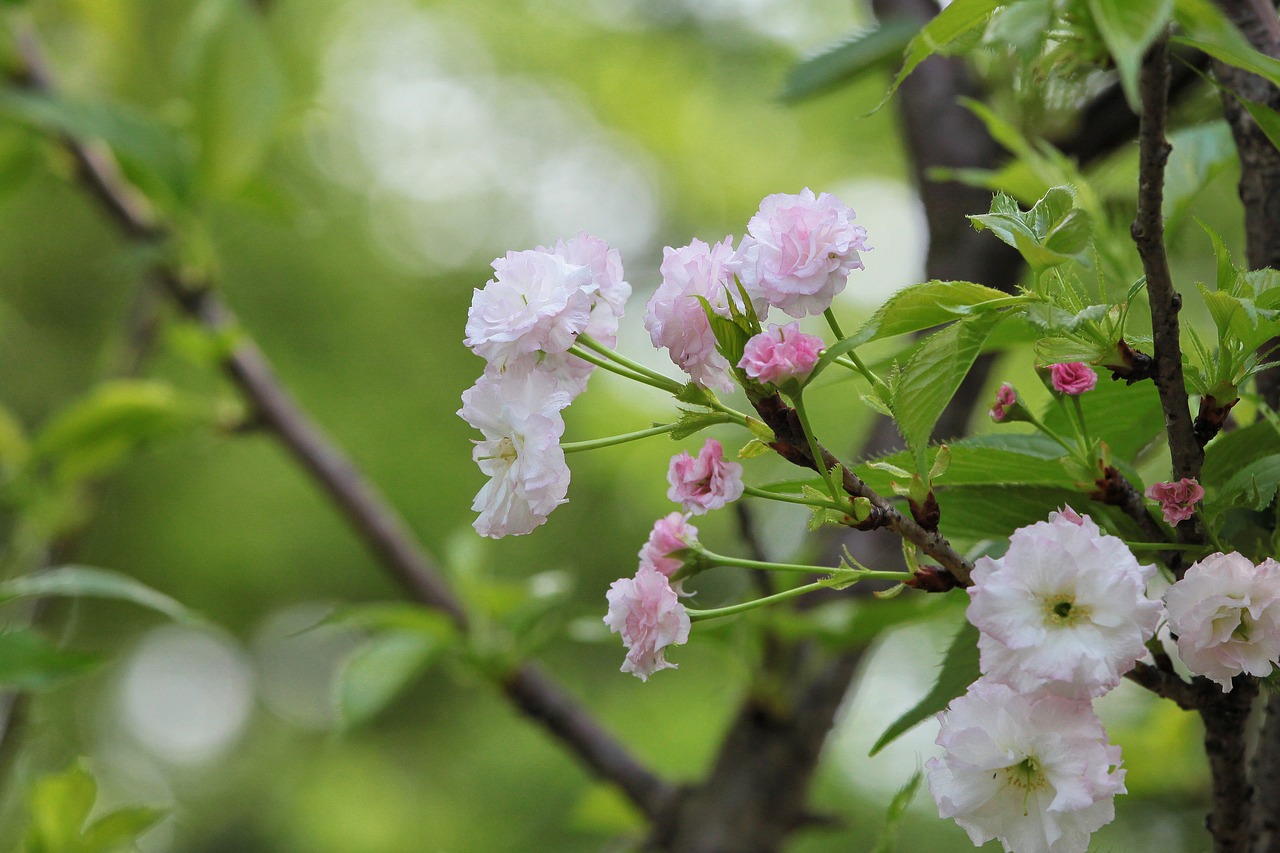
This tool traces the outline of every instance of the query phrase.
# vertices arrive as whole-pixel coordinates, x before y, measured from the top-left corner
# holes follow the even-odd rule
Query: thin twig
[[[225,356],[221,365],[267,427],[316,482],[383,566],[415,601],[446,614],[464,631],[469,623],[463,605],[450,590],[401,516],[343,453],[303,411],[276,376],[264,353],[242,332],[234,349]],[[654,817],[669,804],[675,789],[641,764],[544,673],[531,663],[524,663],[499,680],[503,692],[524,715],[542,724],[594,773],[617,784],[646,815]],[[109,153],[86,140],[65,137],[61,140],[77,163],[79,181],[132,240],[147,242],[162,241],[168,234],[138,191],[127,183]],[[160,265],[155,272],[166,291],[184,312],[213,332],[236,328],[235,318],[206,281],[192,281],[170,266]],[[28,31],[19,35],[19,49],[26,66],[23,81],[31,90],[52,92],[55,84],[34,34]]]

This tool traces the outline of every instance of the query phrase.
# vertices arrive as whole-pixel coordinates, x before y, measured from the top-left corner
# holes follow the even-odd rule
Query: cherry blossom
[[[1055,364],[1050,367],[1051,379],[1053,388],[1060,393],[1074,396],[1082,394],[1095,388],[1097,380],[1097,374],[1091,367],[1083,362],[1072,362],[1068,363]]]
[[[1087,701],[1044,694],[1024,695],[1001,683],[980,679],[940,717],[941,729],[936,742],[946,750],[942,758],[927,762],[930,789],[943,818],[954,818],[977,847],[997,837],[1008,851],[1019,853],[1084,853],[1092,833],[1114,819],[1114,796],[1125,791],[1119,747],[1107,743],[1106,732]]]
[[[1145,492],[1146,497],[1160,503],[1164,520],[1171,525],[1175,525],[1192,517],[1195,511],[1195,505],[1205,497],[1205,489],[1193,478],[1183,478],[1178,481],[1152,484]]]
[[[793,379],[803,380],[810,374],[817,363],[825,345],[821,338],[801,332],[797,321],[782,327],[773,324],[766,330],[750,338],[745,345],[743,356],[737,366],[743,369],[750,377],[766,383],[777,384]]]
[[[744,286],[760,291],[768,303],[795,317],[820,314],[829,308],[834,297],[845,288],[850,271],[864,268],[858,250],[867,251],[865,227],[853,224],[855,213],[836,197],[827,193],[816,196],[806,187],[799,195],[777,193],[766,197],[748,224],[749,235],[742,240],[736,260],[737,271]]]
[[[552,376],[529,368],[515,368],[502,372],[486,372],[474,386],[463,393],[459,416],[484,434],[484,440],[474,442],[473,457],[483,473],[491,478],[476,496],[471,509],[480,513],[473,526],[481,535],[494,538],[528,533],[543,523],[554,508],[565,501],[570,475],[559,441],[565,426],[560,412],[571,399]]]
[[[1043,689],[1069,696],[1100,696],[1116,686],[1123,674],[1145,655],[1145,642],[1152,637],[1160,617],[1161,604],[1146,597],[1144,584],[1155,574],[1154,565],[1141,566],[1120,539],[1102,533],[1092,519],[1063,511],[1044,521],[1021,528],[1013,533],[1007,553],[999,559],[984,557],[975,562],[968,618],[980,631],[981,672],[1024,693]]]
[[[714,439],[708,439],[695,459],[685,451],[671,458],[667,479],[670,485],[667,495],[669,499],[681,504],[686,512],[701,515],[711,510],[720,508],[741,496],[744,490],[741,465],[724,458],[722,444]]]
[[[620,671],[630,672],[643,681],[657,671],[678,666],[665,660],[665,648],[670,645],[687,643],[691,625],[689,616],[665,575],[648,565],[642,564],[634,578],[614,581],[607,593],[609,608],[604,620],[612,632],[621,635],[628,652]]]
[[[673,512],[656,521],[646,543],[639,552],[641,565],[649,565],[669,578],[684,565],[684,559],[670,555],[688,548],[697,543],[698,528],[688,522],[688,516],[678,512]]]
[[[997,391],[996,401],[988,413],[995,422],[1001,422],[1005,420],[1008,409],[1017,404],[1018,400],[1015,390],[1009,383],[1003,383]]]
[[[1184,664],[1194,673],[1208,677],[1228,692],[1232,689],[1231,678],[1242,673],[1263,677],[1269,674],[1280,656],[1280,564],[1271,558],[1256,566],[1242,554],[1218,552],[1202,559],[1189,568],[1182,579],[1171,586],[1165,596],[1170,630],[1176,635],[1178,652]]]

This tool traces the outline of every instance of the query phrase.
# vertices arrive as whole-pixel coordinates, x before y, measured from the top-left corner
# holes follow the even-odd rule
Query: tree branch
[[[268,360],[252,340],[241,334],[236,345],[222,360],[223,369],[253,407],[258,418],[314,480],[385,569],[415,602],[444,613],[463,631],[469,624],[463,605],[451,591],[404,520],[373,485],[303,411],[275,374]],[[519,711],[542,725],[596,775],[613,782],[647,815],[655,818],[674,797],[674,788],[642,765],[534,664],[525,662],[499,679],[499,687]],[[61,140],[77,164],[77,179],[129,238],[141,242],[160,242],[168,235],[141,194],[124,179],[109,152],[91,142],[64,136]],[[188,279],[173,267],[162,264],[154,271],[164,288],[183,311],[212,332],[236,328],[234,316],[215,294],[209,281]],[[26,31],[19,34],[19,49],[25,66],[21,81],[29,90],[54,92],[54,80],[34,33]]]

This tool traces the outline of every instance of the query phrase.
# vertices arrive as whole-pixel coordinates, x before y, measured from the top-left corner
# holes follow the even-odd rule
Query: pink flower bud
[[[667,495],[669,499],[681,504],[687,512],[700,515],[710,510],[720,508],[741,496],[744,490],[741,464],[724,459],[722,444],[714,439],[708,439],[695,459],[685,451],[671,458],[667,479],[670,485]]]
[[[1071,395],[1079,395],[1091,390],[1096,386],[1097,378],[1096,372],[1086,364],[1081,361],[1061,364],[1055,364],[1050,367],[1053,388],[1060,393]]]
[[[754,336],[745,344],[743,357],[738,364],[750,377],[765,383],[779,384],[790,379],[804,380],[812,372],[825,346],[821,338],[800,332],[798,321],[782,327],[771,325],[768,330]]]
[[[1177,482],[1155,483],[1145,491],[1146,497],[1159,502],[1164,519],[1169,525],[1175,525],[1191,517],[1194,513],[1194,506],[1205,497],[1205,491],[1195,479],[1183,478]]]
[[[997,392],[995,405],[989,410],[990,417],[997,422],[1003,422],[1007,415],[1007,409],[1017,404],[1018,400],[1015,389],[1009,383],[1003,383]]]
[[[662,574],[669,577],[684,566],[684,560],[670,555],[691,547],[697,543],[698,528],[688,523],[688,516],[677,512],[673,512],[656,521],[647,541],[640,551],[639,556],[641,565],[649,565]]]

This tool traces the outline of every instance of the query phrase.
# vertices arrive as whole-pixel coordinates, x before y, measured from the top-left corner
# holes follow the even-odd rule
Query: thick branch
[[[450,590],[402,517],[344,454],[303,411],[277,377],[262,350],[242,334],[236,347],[223,359],[222,367],[254,408],[256,415],[315,481],[382,565],[415,601],[448,615],[460,629],[467,630],[468,619],[462,604]],[[538,668],[526,662],[500,679],[503,692],[523,714],[540,723],[598,776],[613,781],[650,817],[656,816],[672,798],[674,788],[644,767]],[[130,239],[149,242],[165,239],[166,231],[138,191],[125,181],[110,154],[86,140],[65,137],[61,140],[77,163],[79,180]],[[186,280],[175,268],[162,265],[155,271],[167,291],[184,312],[215,333],[235,327],[234,317],[206,282]],[[53,91],[53,79],[33,33],[20,35],[20,49],[26,66],[23,83],[35,91]]]
[[[1205,748],[1212,775],[1212,810],[1206,823],[1214,841],[1214,853],[1245,853],[1249,850],[1250,816],[1253,793],[1248,777],[1246,757],[1246,733],[1252,702],[1258,691],[1257,680],[1245,675],[1235,679],[1233,692],[1212,697],[1199,709],[1205,728]]]

